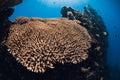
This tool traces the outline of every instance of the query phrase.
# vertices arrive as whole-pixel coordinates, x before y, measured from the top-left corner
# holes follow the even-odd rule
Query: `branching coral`
[[[27,18],[22,17],[15,19],[14,24],[11,26],[10,31],[10,32],[6,41],[5,40],[5,44],[8,48],[8,51],[15,57],[18,62],[19,62],[24,66],[31,71],[36,72],[45,72],[46,68],[54,68],[54,64],[57,62],[59,62],[63,64],[66,63],[70,62],[75,64],[87,59],[88,55],[87,53],[90,46],[91,38],[86,29],[78,24],[74,21],[68,20],[64,18],[56,19],[45,19]]]

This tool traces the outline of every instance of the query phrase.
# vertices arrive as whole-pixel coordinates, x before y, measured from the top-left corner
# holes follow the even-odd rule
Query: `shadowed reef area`
[[[10,7],[12,7],[22,2],[22,0],[0,0],[0,54],[0,80],[103,80],[106,78],[104,74],[106,74],[106,56],[108,44],[108,40],[107,39],[108,33],[105,26],[103,21],[100,15],[98,15],[96,11],[89,5],[85,6],[84,8],[84,12],[81,12],[77,10],[75,10],[70,7],[68,7],[64,6],[61,10],[62,17],[60,18],[45,19],[41,18],[34,18],[20,17],[16,18],[13,22],[8,19],[13,13],[14,9]]]

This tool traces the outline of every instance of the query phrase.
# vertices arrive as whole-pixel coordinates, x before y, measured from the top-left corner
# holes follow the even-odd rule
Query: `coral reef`
[[[62,18],[58,19],[37,19],[33,18],[29,19],[27,18],[21,17],[14,20],[15,24],[11,25],[10,29],[9,30],[8,38],[6,39],[5,44],[8,48],[8,50],[16,59],[17,60],[25,66],[30,70],[34,72],[45,72],[45,71],[47,67],[52,68],[54,68],[53,62],[54,64],[57,62],[62,63],[62,64],[71,62],[72,63],[76,64],[82,61],[87,59],[88,55],[88,50],[90,47],[91,38],[86,29],[78,24],[74,21],[72,21],[65,19]]]
[[[79,21],[80,23],[79,24],[85,27],[88,31],[92,38],[92,44],[91,42],[92,47],[89,50],[89,55],[88,59],[83,63],[89,64],[87,63],[91,64],[86,67],[90,67],[92,69],[87,72],[89,73],[84,74],[87,76],[84,76],[88,78],[84,80],[100,80],[105,78],[103,74],[105,73],[105,72],[104,68],[106,67],[105,63],[106,61],[106,57],[108,42],[107,37],[108,33],[106,29],[106,27],[101,17],[102,16],[99,16],[97,12],[89,5],[88,5],[84,7],[84,13],[81,12],[73,9],[71,7],[67,7],[65,6],[61,9],[61,13],[63,16],[61,17],[65,17],[71,20],[73,20],[73,19],[71,19],[68,15],[67,13],[70,12],[72,12],[70,13],[74,15],[72,15],[74,18],[74,20],[80,20]],[[86,68],[82,68],[82,70],[86,70]]]
[[[106,60],[105,56],[107,51],[106,50],[108,45],[108,41],[107,39],[108,33],[105,26],[103,21],[100,15],[98,15],[96,11],[90,6],[89,5],[84,7],[84,12],[81,12],[77,10],[72,9],[71,7],[67,7],[65,6],[61,9],[61,13],[64,18],[54,19],[46,19],[30,18],[20,17],[15,19],[13,23],[7,18],[13,14],[14,10],[12,7],[22,2],[22,0],[0,0],[0,80],[54,80],[104,80],[106,76],[104,76],[106,68],[105,64]],[[67,18],[69,19],[64,19]],[[43,72],[45,73],[40,73]]]

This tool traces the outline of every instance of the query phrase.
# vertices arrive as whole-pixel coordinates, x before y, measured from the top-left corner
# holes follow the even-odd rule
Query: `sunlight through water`
[[[75,1],[71,0],[37,0],[40,2],[44,2],[42,3],[46,4],[50,6],[54,6],[52,5],[57,6],[70,5],[79,5],[87,2],[89,0],[73,0]]]

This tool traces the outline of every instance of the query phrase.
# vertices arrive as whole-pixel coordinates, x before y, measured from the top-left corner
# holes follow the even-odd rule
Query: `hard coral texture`
[[[69,62],[75,64],[87,59],[88,55],[88,50],[91,46],[90,47],[91,38],[86,29],[78,24],[74,21],[69,20],[64,18],[56,19],[44,19],[30,18],[30,19],[22,17],[18,17],[20,18],[15,19],[14,24],[11,26],[10,31],[10,32],[6,41],[5,42],[7,43],[5,43],[8,48],[8,50],[16,59],[19,62],[24,66],[31,71],[36,72],[45,72],[46,68],[54,68],[54,64],[57,62],[64,64]]]

